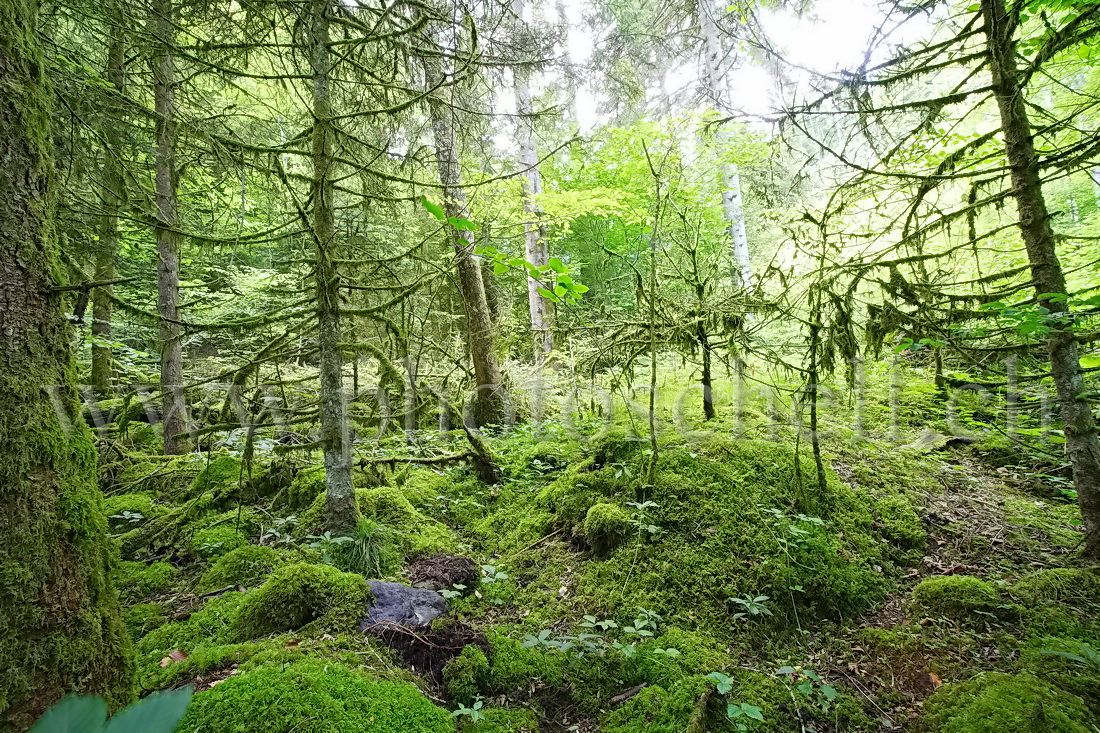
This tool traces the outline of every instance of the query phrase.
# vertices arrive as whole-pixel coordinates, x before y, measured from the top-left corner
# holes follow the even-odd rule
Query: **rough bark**
[[[534,114],[529,84],[530,70],[521,64],[513,69],[516,110],[516,139],[522,171],[525,242],[525,259],[530,263],[540,267],[548,264],[549,258],[545,225],[541,222],[542,214],[537,198],[542,192],[542,184],[534,138]],[[530,326],[534,343],[536,364],[545,363],[554,346],[550,322],[553,307],[551,302],[539,292],[541,284],[537,279],[527,277]],[[520,35],[526,31],[523,20],[524,0],[514,0],[512,7]]]
[[[1017,205],[1018,223],[1027,253],[1036,294],[1067,294],[1065,278],[1057,256],[1055,238],[1041,185],[1040,169],[1017,67],[1014,35],[1017,19],[1006,12],[1004,0],[982,0],[981,5],[994,93],[997,101],[1014,199]],[[1079,364],[1076,337],[1064,316],[1069,312],[1065,298],[1038,298],[1056,320],[1054,330],[1046,340],[1064,428],[1066,443],[1085,529],[1084,555],[1092,559],[1100,559],[1100,441],[1095,420],[1087,401],[1081,397],[1084,390]]]
[[[104,120],[103,201],[104,213],[101,223],[99,245],[95,255],[94,281],[107,282],[115,280],[115,262],[118,245],[118,217],[124,194],[122,166],[120,155],[122,146],[119,128],[121,104],[110,104]],[[113,303],[113,285],[105,285],[92,290],[93,318],[91,328],[93,343],[91,351],[91,386],[100,394],[111,388],[113,368],[112,348],[103,341],[110,338],[112,331]],[[108,52],[106,77],[119,102],[125,91],[125,47],[122,27],[120,23],[112,28]]]
[[[334,189],[332,177],[333,135],[330,87],[331,57],[329,46],[330,0],[311,0],[309,8],[309,54],[312,71],[312,97],[314,124],[312,140],[313,179],[311,196],[315,263],[316,308],[320,359],[320,421],[326,480],[327,528],[335,534],[346,534],[354,527],[358,517],[351,474],[351,446],[344,395],[338,279],[333,253],[336,241]]]
[[[71,691],[101,694],[115,707],[127,701],[131,671],[127,635],[121,621],[118,598],[107,577],[112,557],[96,476],[95,453],[90,434],[79,418],[79,399],[74,389],[70,336],[59,293],[49,291],[61,271],[51,225],[50,168],[50,96],[42,80],[44,60],[37,34],[37,1],[17,0],[0,12],[0,200],[0,506],[0,715],[0,731],[25,730],[44,709]]]
[[[151,21],[157,50],[152,59],[156,124],[155,186],[158,302],[160,349],[160,387],[162,391],[162,420],[165,454],[181,454],[189,451],[187,406],[183,386],[181,327],[179,320],[179,248],[176,155],[177,131],[175,100],[174,37],[173,0],[153,0]]]
[[[722,165],[723,187],[723,209],[729,225],[732,273],[734,283],[741,288],[751,289],[753,281],[749,247],[745,225],[739,167],[733,163]],[[696,13],[702,39],[703,73],[709,100],[716,110],[729,114],[727,87],[722,67],[723,51],[714,16],[715,10],[712,0],[697,0]],[[722,126],[717,133],[722,154],[727,153],[731,143],[726,126]]]
[[[496,339],[481,273],[476,257],[473,232],[455,230],[452,234],[457,272],[466,315],[469,343],[476,381],[473,418],[477,425],[503,423],[504,407],[502,387],[502,374],[496,352]],[[428,96],[428,102],[440,180],[444,190],[444,207],[448,217],[469,218],[459,161],[452,107],[447,103],[441,86]],[[438,87],[445,77],[439,57],[428,56],[423,61],[429,87]]]

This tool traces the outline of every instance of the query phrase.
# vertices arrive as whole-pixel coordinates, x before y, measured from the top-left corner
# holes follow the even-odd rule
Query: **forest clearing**
[[[1100,73],[1100,3],[1090,0],[819,2],[582,0],[452,3],[441,0],[0,0],[0,733],[1100,733]]]

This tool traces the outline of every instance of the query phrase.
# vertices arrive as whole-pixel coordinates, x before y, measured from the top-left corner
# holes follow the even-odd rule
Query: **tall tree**
[[[475,256],[474,232],[452,227],[455,260],[466,317],[468,341],[475,374],[474,420],[478,425],[499,424],[503,419],[502,373],[496,351],[496,338],[480,266]],[[439,178],[443,188],[444,208],[448,217],[464,221],[470,219],[459,159],[453,107],[446,96],[450,87],[443,62],[446,57],[442,45],[433,39],[430,30],[425,37],[429,46],[421,59],[428,88],[427,103],[432,130]]]
[[[351,475],[351,449],[344,394],[339,292],[339,276],[336,269],[333,250],[336,244],[335,207],[332,171],[333,161],[333,118],[331,94],[330,14],[335,11],[331,0],[307,0],[307,51],[310,60],[312,87],[312,153],[313,177],[311,194],[312,210],[312,234],[315,255],[314,274],[320,368],[320,410],[321,438],[326,476],[327,525],[332,532],[345,533],[354,527],[358,515]]]
[[[179,317],[180,237],[179,227],[176,154],[177,146],[175,43],[174,0],[153,0],[151,23],[156,48],[151,59],[153,69],[156,143],[155,170],[155,212],[160,353],[160,386],[162,393],[162,420],[165,453],[172,455],[189,451],[187,407],[183,384],[182,329]]]
[[[525,259],[535,267],[547,266],[549,259],[546,231],[538,198],[543,192],[537,152],[534,136],[534,115],[530,87],[530,67],[522,62],[513,66],[514,90],[516,109],[516,139],[522,171],[525,243]],[[535,348],[536,363],[543,364],[553,349],[553,335],[551,330],[552,302],[540,292],[541,283],[533,277],[527,277],[529,319]],[[531,33],[524,20],[525,0],[513,0],[512,11],[521,48],[533,48],[533,44],[525,42]]]
[[[115,280],[115,263],[118,247],[120,209],[124,196],[122,157],[123,146],[119,124],[122,113],[122,99],[125,92],[125,31],[121,12],[115,12],[110,19],[109,38],[107,53],[106,78],[114,95],[105,115],[102,127],[103,149],[103,211],[99,244],[95,256],[94,280],[102,284]],[[91,328],[93,336],[91,371],[91,387],[102,393],[111,387],[113,364],[112,348],[107,342],[112,333],[113,301],[113,285],[101,285],[92,291],[93,318]],[[114,3],[116,9],[122,6],[118,3]]]
[[[50,100],[42,75],[44,59],[37,28],[38,2],[22,0],[9,3],[0,15],[0,161],[0,304],[0,497],[4,508],[0,535],[0,730],[24,730],[44,709],[65,694],[74,691],[104,695],[116,706],[130,696],[130,661],[116,593],[107,578],[111,555],[96,474],[95,453],[89,433],[79,420],[70,423],[66,416],[79,413],[70,348],[70,333],[57,290],[58,250],[52,234]]]
[[[1003,0],[982,0],[981,9],[989,64],[1011,182],[1011,190],[1018,212],[1017,222],[1026,250],[1037,302],[1052,315],[1053,327],[1046,340],[1052,375],[1060,404],[1067,448],[1086,532],[1084,554],[1100,560],[1100,438],[1091,408],[1085,396],[1078,355],[1077,342],[1067,304],[1069,293],[1057,253],[1055,237],[1042,188],[1042,168],[1037,154],[1025,96],[1025,86],[1018,68],[1015,34],[1020,21],[1021,3],[1015,3],[1012,12],[1007,11]]]

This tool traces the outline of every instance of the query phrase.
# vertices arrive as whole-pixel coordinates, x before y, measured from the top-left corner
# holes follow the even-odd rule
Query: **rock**
[[[426,588],[435,591],[449,589],[456,585],[464,585],[467,591],[472,590],[480,580],[477,566],[471,559],[447,553],[440,553],[415,561],[409,569],[408,576],[413,586],[419,588]]]
[[[422,588],[413,588],[398,583],[372,580],[368,582],[375,599],[375,603],[367,608],[367,615],[360,623],[359,627],[361,631],[379,624],[393,624],[403,626],[420,626],[428,624],[434,619],[449,613],[449,606],[446,600],[436,592]]]

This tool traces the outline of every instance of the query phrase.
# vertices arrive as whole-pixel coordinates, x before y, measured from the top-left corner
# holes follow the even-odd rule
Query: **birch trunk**
[[[745,225],[739,168],[735,164],[727,163],[722,166],[723,192],[723,209],[728,222],[731,245],[731,274],[734,285],[745,289],[751,289],[753,282],[749,245]],[[727,85],[722,67],[723,51],[714,14],[713,0],[697,0],[696,12],[703,43],[703,75],[709,100],[716,110],[722,113],[729,113]],[[726,127],[722,126],[718,132],[721,154],[727,154],[732,143]]]
[[[517,118],[516,127],[516,136],[520,164],[523,170],[523,192],[525,244],[525,260],[538,267],[546,265],[549,259],[545,226],[541,223],[542,213],[536,198],[543,192],[534,137],[533,108],[529,86],[530,70],[521,65],[513,69]],[[543,365],[554,347],[550,323],[553,304],[539,292],[540,281],[527,277],[530,325],[534,342],[536,364]],[[523,19],[524,0],[513,0],[513,10],[520,36],[526,30]]]
[[[312,223],[315,254],[315,278],[320,370],[320,425],[326,475],[326,527],[334,534],[349,534],[354,527],[358,517],[351,474],[351,443],[347,421],[343,384],[339,292],[339,281],[333,257],[335,242],[335,207],[332,175],[333,137],[331,96],[330,92],[331,58],[329,46],[330,0],[311,0],[309,7],[309,51],[312,73],[312,99],[314,124],[312,140],[313,179],[311,197],[313,218]]]
[[[152,24],[157,51],[152,59],[153,67],[156,133],[155,179],[158,304],[160,347],[160,386],[162,393],[162,420],[165,454],[181,454],[189,451],[187,408],[183,387],[181,328],[179,321],[179,248],[176,158],[177,131],[175,101],[176,82],[173,57],[174,35],[173,0],[152,0]]]
[[[1067,294],[1065,278],[1056,253],[1055,238],[1041,185],[1039,163],[1016,64],[1016,47],[1014,36],[1017,19],[1006,12],[1004,0],[981,0],[994,95],[997,101],[1014,199],[1017,206],[1019,226],[1027,253],[1036,294]],[[1080,396],[1085,391],[1079,365],[1076,336],[1063,320],[1047,338],[1052,374],[1060,404],[1066,442],[1085,530],[1084,554],[1091,559],[1100,559],[1100,436],[1088,402]],[[1039,302],[1055,318],[1067,314],[1068,307],[1064,299],[1040,298]]]

